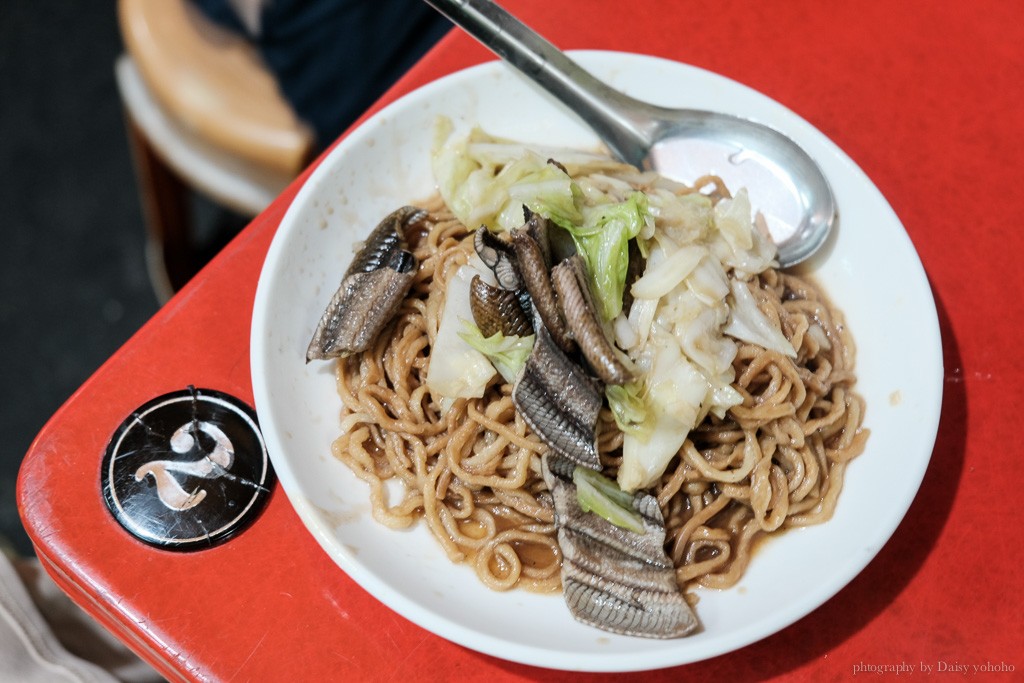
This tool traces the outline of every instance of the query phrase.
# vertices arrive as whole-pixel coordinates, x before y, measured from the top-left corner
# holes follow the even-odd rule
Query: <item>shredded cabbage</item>
[[[618,484],[624,491],[633,491],[650,486],[660,478],[672,457],[678,452],[690,431],[701,419],[701,409],[709,390],[709,383],[699,370],[683,356],[678,345],[666,331],[659,330],[652,336],[653,366],[645,377],[647,418],[652,425],[646,433],[624,432],[623,457],[618,473]]]
[[[625,439],[618,484],[626,492],[651,485],[660,477],[692,428],[709,414],[720,416],[743,399],[733,387],[737,338],[795,356],[785,336],[761,313],[744,282],[774,264],[776,249],[761,226],[755,223],[745,188],[733,188],[735,196],[716,202],[652,172],[640,171],[606,156],[572,150],[531,147],[493,137],[476,128],[463,137],[452,136],[452,122],[442,119],[437,128],[433,165],[440,193],[461,222],[471,229],[483,225],[497,232],[522,226],[524,205],[561,227],[550,232],[555,253],[576,250],[586,263],[590,287],[607,330],[640,374],[638,381],[622,387],[606,387],[605,396]],[[507,380],[518,372],[521,348],[505,339],[486,340],[463,329],[458,345],[433,348],[431,370],[437,361],[446,368],[440,375],[454,384],[482,389],[479,377],[470,381],[454,377],[469,372],[453,355],[469,349],[486,361],[491,358]],[[622,311],[631,239],[647,259],[644,273],[631,285],[632,306]]]
[[[735,376],[732,364],[738,349],[733,339],[753,328],[765,334],[761,323],[744,309],[740,318],[732,318],[735,283],[739,266],[759,272],[770,265],[775,255],[771,243],[762,239],[753,224],[745,191],[739,191],[735,197],[713,206],[708,198],[693,193],[679,197],[663,191],[655,191],[649,204],[656,230],[639,236],[648,242],[648,259],[644,273],[632,286],[633,303],[628,315],[617,318],[614,324],[616,340],[638,367],[645,369],[644,386],[635,393],[645,402],[642,409],[632,405],[631,421],[646,425],[645,429],[624,430],[623,458],[617,481],[624,490],[642,489],[656,482],[693,427],[710,413],[723,418],[727,410],[743,400],[732,386]]]
[[[583,221],[579,211],[579,188],[571,181],[572,176],[630,167],[607,156],[547,147],[529,147],[492,136],[475,127],[465,136],[453,136],[453,123],[445,117],[439,117],[435,128],[432,158],[432,169],[440,193],[446,204],[463,224],[472,229],[484,225],[496,232],[521,227],[523,220],[522,205],[527,206],[560,224],[578,224]],[[548,159],[556,159],[570,174],[549,163]]]
[[[708,252],[707,248],[699,245],[681,247],[670,256],[664,256],[666,250],[660,249],[656,252],[661,258],[655,259],[653,253],[649,259],[648,266],[643,275],[633,284],[631,291],[634,297],[644,299],[657,299],[667,294],[689,276]]]

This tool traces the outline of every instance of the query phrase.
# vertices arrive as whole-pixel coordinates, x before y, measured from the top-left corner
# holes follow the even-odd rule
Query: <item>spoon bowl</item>
[[[827,180],[817,163],[797,144],[779,131],[752,120],[717,112],[688,109],[671,109],[640,101],[614,89],[592,76],[533,30],[490,0],[425,0],[429,4],[567,106],[589,126],[618,158],[639,168],[655,170],[665,176],[687,184],[708,173],[720,176],[732,192],[746,187],[753,207],[764,216],[782,267],[788,267],[807,259],[823,245],[836,220],[835,198]]]

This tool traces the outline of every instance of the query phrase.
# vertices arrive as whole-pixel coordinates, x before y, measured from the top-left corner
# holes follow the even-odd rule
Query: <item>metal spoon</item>
[[[763,124],[729,114],[689,109],[671,109],[636,100],[596,79],[538,34],[490,0],[424,0],[571,109],[586,122],[619,158],[640,168],[650,168],[685,183],[709,173],[720,175],[732,191],[746,186],[753,206],[765,216],[783,268],[801,262],[817,250],[824,242],[836,219],[834,195],[820,168],[808,154],[787,136]]]

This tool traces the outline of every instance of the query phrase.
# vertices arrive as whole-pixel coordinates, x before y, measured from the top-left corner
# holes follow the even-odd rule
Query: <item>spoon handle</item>
[[[553,45],[504,9],[489,0],[424,0],[572,110],[588,124],[618,157],[640,167],[649,150],[656,125],[649,113],[651,106],[625,95],[597,79],[579,66]]]

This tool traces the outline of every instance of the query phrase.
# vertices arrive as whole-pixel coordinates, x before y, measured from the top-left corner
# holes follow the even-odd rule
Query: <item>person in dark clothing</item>
[[[451,23],[422,0],[383,0],[379,2],[364,0],[190,0],[207,16],[219,24],[248,37],[256,47],[277,80],[283,95],[299,117],[314,129],[319,152],[329,145],[451,28]]]

